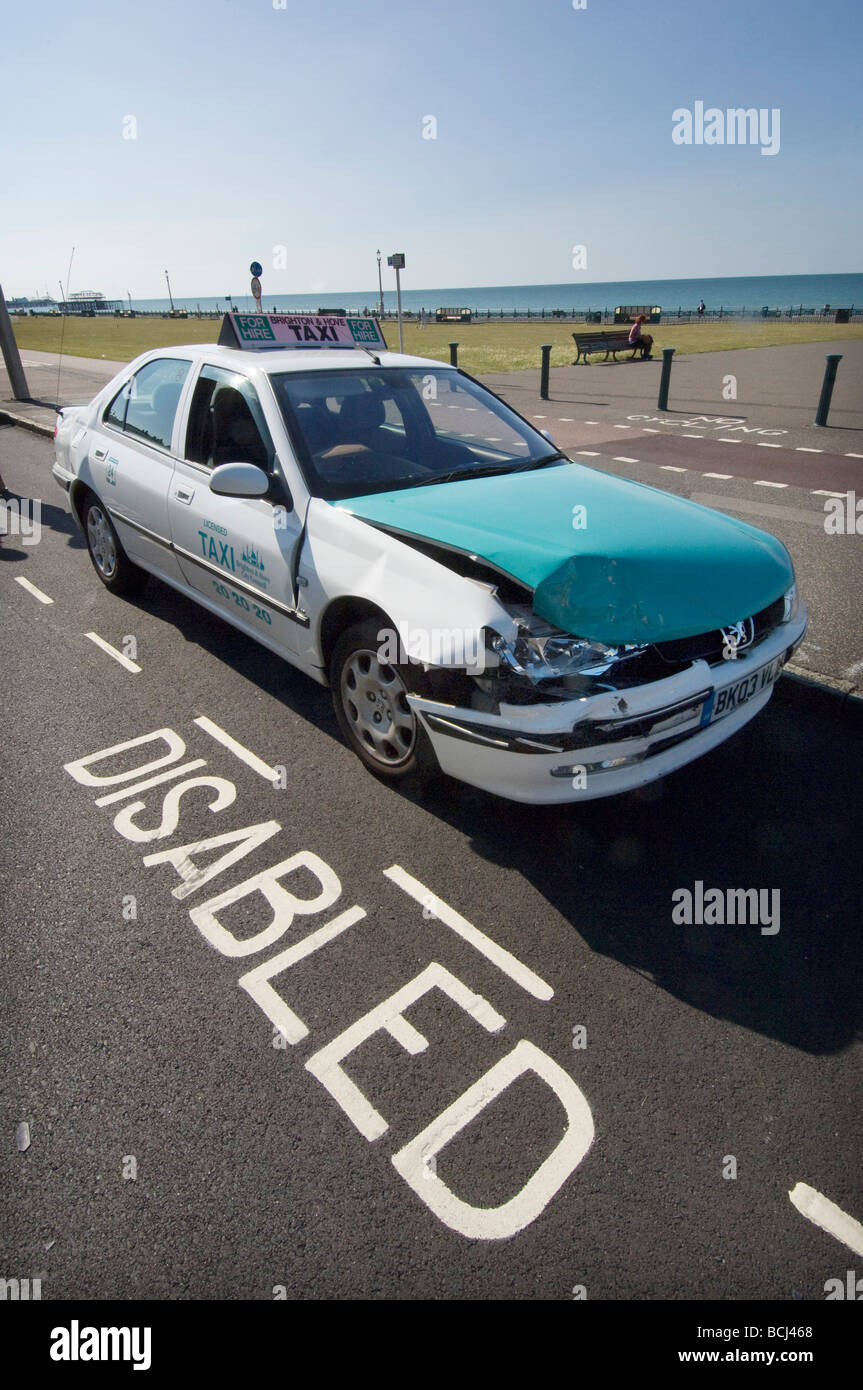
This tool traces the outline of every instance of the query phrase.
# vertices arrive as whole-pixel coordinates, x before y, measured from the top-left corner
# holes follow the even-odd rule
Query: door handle
[[[106,457],[108,452],[107,448],[95,448],[93,451],[94,457],[98,460],[102,460]]]
[[[185,488],[177,487],[174,491],[174,497],[179,501],[187,505],[190,504],[194,496],[194,489],[190,490]]]

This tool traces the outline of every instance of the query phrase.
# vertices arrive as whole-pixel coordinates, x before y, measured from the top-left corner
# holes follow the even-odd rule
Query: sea
[[[763,309],[820,312],[824,307],[863,308],[863,273],[622,281],[586,283],[580,280],[561,284],[423,288],[416,290],[402,284],[402,309],[432,313],[440,307],[470,308],[476,315],[521,315],[562,310],[567,314],[635,305],[659,306],[667,313],[695,310],[701,298],[709,311],[759,312]],[[379,304],[378,289],[325,291],[309,294],[271,293],[264,273],[262,307],[266,312],[316,312],[322,309],[341,309],[351,312],[376,312]],[[222,312],[233,303],[240,312],[255,311],[252,294],[208,296],[173,294],[174,307],[194,312]],[[168,312],[170,299],[136,299],[133,295],[130,306],[140,312]],[[396,313],[396,294],[391,271],[385,278],[384,312]],[[126,296],[122,307],[130,307]]]

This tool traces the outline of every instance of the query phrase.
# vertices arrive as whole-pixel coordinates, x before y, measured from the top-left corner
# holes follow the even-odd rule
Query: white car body
[[[504,659],[488,648],[488,632],[496,634],[501,650],[511,651],[519,633],[518,616],[500,594],[492,567],[464,560],[461,574],[447,564],[445,547],[423,545],[313,494],[270,380],[275,373],[339,372],[372,367],[370,354],[345,350],[282,349],[260,352],[206,344],[147,352],[123,369],[87,406],[65,408],[59,416],[54,473],[79,524],[86,499],[99,498],[130,561],[223,618],[323,685],[329,684],[328,659],[338,634],[352,621],[372,615],[383,631],[467,633],[486,649],[479,667],[461,659],[459,688],[468,692]],[[622,792],[659,778],[717,746],[752,718],[769,700],[775,678],[806,630],[805,608],[787,601],[785,618],[760,642],[720,663],[697,659],[657,681],[517,703],[480,694],[456,700],[447,691],[408,690],[408,699],[444,773],[505,797],[534,804],[576,801]],[[277,456],[272,466],[290,490],[290,508],[269,497],[224,496],[210,490],[213,468],[186,458],[190,408],[200,373],[214,367],[246,379],[256,396]],[[168,444],[158,445],[108,424],[103,417],[123,385],[150,363],[186,363]],[[441,363],[382,351],[375,360],[381,367],[441,374]],[[428,675],[458,659],[428,652],[419,667]],[[732,699],[733,708],[717,722],[712,715],[721,699]]]

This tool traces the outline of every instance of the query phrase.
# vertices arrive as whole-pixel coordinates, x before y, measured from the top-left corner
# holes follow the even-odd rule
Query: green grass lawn
[[[552,343],[551,366],[566,366],[574,360],[573,331],[611,331],[610,326],[563,324],[548,320],[513,323],[480,322],[454,325],[427,324],[423,330],[411,321],[404,326],[405,352],[449,362],[449,341],[459,341],[459,364],[473,374],[539,368],[541,344]],[[149,349],[217,340],[220,321],[215,319],[119,318],[66,318],[63,340],[64,354],[125,362]],[[863,337],[863,324],[800,324],[772,320],[653,324],[654,351],[657,355],[663,346],[674,346],[679,354],[801,343],[846,340]],[[59,351],[63,319],[44,316],[12,318],[19,347],[54,352]],[[388,345],[398,351],[398,324],[388,320],[382,325]]]

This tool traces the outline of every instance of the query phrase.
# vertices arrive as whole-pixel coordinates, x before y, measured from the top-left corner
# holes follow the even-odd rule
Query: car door
[[[210,491],[209,482],[214,468],[226,462],[256,463],[274,478],[280,476],[274,445],[256,390],[246,376],[228,369],[203,363],[191,390],[182,459],[177,459],[167,503],[172,540],[184,577],[209,603],[266,644],[284,651],[297,650],[300,628],[308,623],[298,606],[295,581],[297,549],[302,531],[302,518],[286,504],[287,492],[276,488],[270,499],[226,497]]]
[[[191,359],[162,357],[144,364],[123,384],[103,412],[100,428],[94,431],[88,453],[87,466],[92,486],[107,507],[121,541],[130,558],[169,577],[182,578],[178,563],[172,549],[167,500],[174,468],[173,442],[178,413],[192,365]]]

